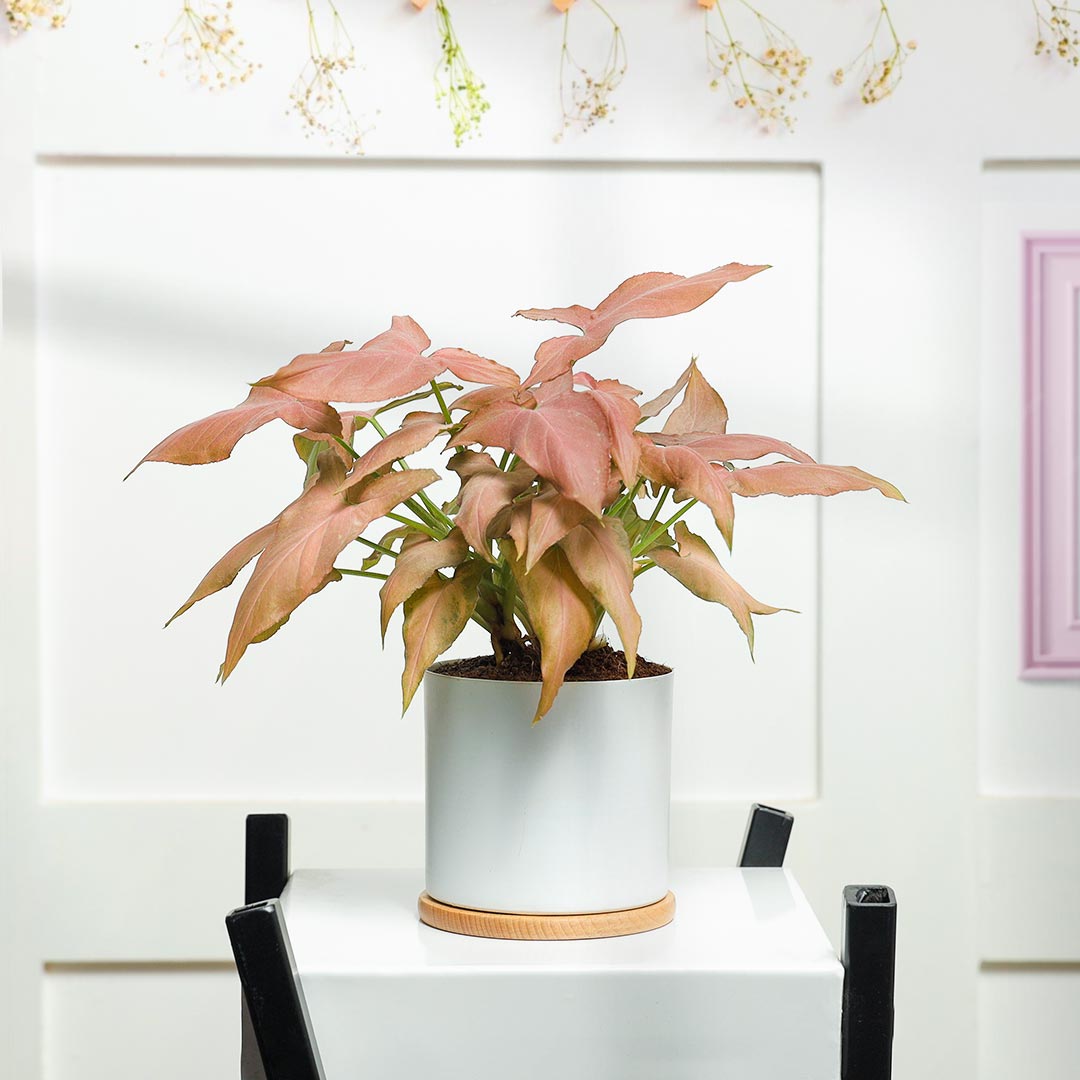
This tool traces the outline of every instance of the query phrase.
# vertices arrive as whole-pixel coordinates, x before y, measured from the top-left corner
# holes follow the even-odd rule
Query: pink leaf
[[[690,364],[682,373],[674,384],[659,395],[640,406],[641,415],[642,419],[653,418],[669,406],[688,383],[690,376],[696,365],[696,359],[692,359]]]
[[[807,494],[822,496],[829,496],[843,492],[876,489],[889,498],[907,501],[895,486],[854,466],[842,466],[781,462],[752,468],[738,469],[728,473],[727,479],[734,492],[742,496],[751,497],[767,494],[790,496]]]
[[[596,606],[591,595],[572,570],[565,554],[558,546],[550,548],[530,572],[526,573],[523,560],[519,558],[512,540],[500,540],[500,546],[509,563],[519,590],[526,604],[540,644],[543,687],[534,719],[534,724],[547,713],[564,681],[565,673],[587,649],[592,640],[597,614]]]
[[[446,426],[442,414],[426,412],[414,412],[407,415],[401,422],[400,428],[381,439],[369,450],[356,460],[346,483],[347,487],[353,487],[366,477],[384,469],[393,462],[416,452],[429,445]]]
[[[515,512],[520,511],[525,524],[524,534],[510,530],[518,551],[524,556],[526,573],[531,571],[535,564],[551,546],[561,540],[574,528],[590,517],[589,510],[554,490],[550,489],[515,508]]]
[[[256,386],[268,386],[296,396],[321,400],[364,403],[383,401],[410,393],[442,373],[446,366],[443,361],[421,355],[430,345],[430,339],[412,318],[398,316],[393,318],[391,328],[372,339],[356,350],[328,353],[301,354],[274,374],[260,381]]]
[[[276,518],[237,543],[210,569],[188,599],[169,619],[166,626],[183,614],[196,603],[231,585],[240,571],[254,558],[263,551],[273,534],[278,524],[278,518]]]
[[[520,386],[520,378],[514,370],[497,362],[460,348],[445,348],[436,351],[429,357],[432,361],[439,360],[458,378],[466,382],[494,385],[516,388]]]
[[[524,386],[532,386],[553,380],[571,371],[575,363],[596,351],[604,344],[606,338],[583,335],[568,335],[546,340],[541,343],[536,352],[533,367],[523,383]]]
[[[599,517],[604,503],[610,474],[610,443],[607,419],[592,396],[570,390],[543,402],[533,410],[508,402],[497,403],[471,416],[460,433],[451,440],[450,446],[475,444],[508,448],[568,497],[580,503]]]
[[[770,437],[746,434],[723,434],[713,435],[695,432],[684,435],[669,435],[649,432],[649,437],[657,446],[685,446],[710,463],[738,460],[754,460],[773,453],[782,455],[798,462],[814,464],[814,459],[802,451],[787,443]]]
[[[701,374],[697,367],[696,361],[692,361],[683,400],[671,414],[663,428],[664,434],[683,434],[689,432],[704,432],[721,434],[727,431],[728,413],[725,403],[719,394]]]
[[[464,536],[459,529],[454,529],[444,540],[427,539],[421,540],[404,549],[397,558],[393,569],[380,590],[381,612],[381,632],[384,639],[390,618],[397,607],[403,603],[438,570],[460,565],[469,556],[469,548]]]
[[[332,449],[342,460],[349,467],[355,458],[338,442],[339,438],[351,446],[356,430],[374,414],[368,412],[348,411],[341,413],[341,431],[332,433],[317,432],[308,429],[293,436],[293,444],[300,459],[306,463],[313,464],[319,452],[327,448]]]
[[[461,477],[462,485],[458,498],[459,507],[454,520],[473,549],[490,560],[490,534],[494,523],[502,512],[509,509],[515,497],[523,493],[535,481],[535,473],[527,467],[519,466],[510,472],[501,471],[490,456],[472,451],[467,451],[452,457],[446,465]]]
[[[335,433],[341,431],[341,418],[333,408],[323,401],[301,400],[276,390],[257,386],[252,388],[245,401],[236,406],[187,425],[167,437],[144,456],[131,472],[147,461],[160,461],[188,465],[211,463],[227,459],[241,438],[275,419],[282,419],[292,427]]]
[[[463,411],[472,412],[499,402],[512,401],[525,405],[531,405],[535,403],[533,395],[526,391],[519,391],[509,387],[497,385],[493,386],[483,386],[471,391],[462,394],[448,405],[451,412]]]
[[[579,373],[575,378],[575,382],[585,387],[585,391],[593,396],[604,415],[608,425],[611,456],[625,485],[629,488],[637,481],[640,453],[640,447],[634,436],[634,431],[641,418],[639,407],[634,399],[641,392],[614,379],[597,380],[585,373]]]
[[[728,607],[746,636],[752,656],[754,644],[753,614],[765,615],[791,609],[776,608],[758,601],[728,574],[704,540],[690,531],[683,522],[678,522],[674,528],[679,552],[671,548],[659,548],[649,553],[653,561],[697,596],[707,601],[720,603]]]
[[[413,593],[404,603],[403,637],[405,648],[405,667],[402,675],[403,713],[407,710],[427,668],[457,639],[475,611],[480,580],[486,571],[485,564],[477,559],[458,567],[450,580],[434,574],[423,587]]]
[[[631,597],[633,585],[633,566],[629,541],[621,521],[609,517],[600,520],[589,519],[567,534],[559,543],[574,572],[598,603],[611,617],[618,631],[626,657],[628,678],[633,678],[642,623]]]
[[[664,317],[691,311],[712,297],[727,283],[744,280],[768,267],[732,263],[692,277],[660,272],[646,273],[627,279],[594,309],[576,305],[567,308],[525,309],[515,314],[534,320],[554,320],[574,326],[583,332],[584,338],[577,352],[567,343],[545,350],[551,343],[545,342],[538,351],[534,368],[525,381],[528,386],[551,378],[603,344],[616,326],[629,319]],[[554,340],[561,342],[574,341],[566,338]]]
[[[642,447],[641,472],[651,482],[673,488],[676,500],[692,497],[703,503],[711,510],[715,522],[730,550],[732,542],[734,513],[732,494],[725,481],[726,471],[721,467],[711,465],[691,449],[683,446],[659,447],[639,435],[639,441]]]
[[[342,492],[346,480],[345,465],[333,454],[325,451],[319,458],[319,474],[298,499],[284,510],[237,604],[220,677],[223,682],[235,668],[249,644],[266,639],[283,624],[301,603],[340,575],[333,565],[338,554],[374,521],[439,477],[430,469],[390,473]]]

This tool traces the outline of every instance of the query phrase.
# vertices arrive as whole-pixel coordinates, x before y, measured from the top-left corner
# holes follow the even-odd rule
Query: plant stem
[[[442,535],[424,523],[393,512],[388,512],[385,516],[390,519],[425,533],[436,540],[445,538]],[[414,509],[410,505],[409,509]]]
[[[356,542],[364,544],[383,555],[396,559],[398,557],[398,553],[389,548],[360,536],[356,538]]]
[[[647,551],[659,537],[666,533],[669,528],[679,520],[697,503],[697,499],[690,499],[683,507],[652,532],[642,537],[634,547],[632,551],[633,556],[637,557]]]
[[[453,423],[452,416],[442,395],[439,385],[435,379],[432,379],[430,384],[443,416],[448,425]]]
[[[377,579],[385,581],[390,575],[372,571],[363,571],[339,567],[334,568],[343,575]]]

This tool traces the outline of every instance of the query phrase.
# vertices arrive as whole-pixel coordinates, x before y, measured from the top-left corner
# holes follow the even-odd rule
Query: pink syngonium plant
[[[610,614],[633,674],[642,622],[631,597],[636,577],[658,567],[699,597],[728,607],[753,648],[753,617],[781,610],[756,600],[730,576],[708,543],[681,519],[696,502],[706,506],[726,546],[731,549],[735,497],[817,495],[875,488],[889,498],[903,498],[894,486],[853,466],[823,465],[789,444],[770,437],[729,432],[726,404],[692,361],[673,386],[643,404],[638,389],[574,369],[627,320],[670,316],[694,310],[729,283],[743,281],[767,267],[732,263],[692,277],[656,272],[630,277],[596,307],[526,309],[519,316],[567,324],[579,331],[543,341],[524,380],[512,368],[459,348],[430,349],[431,341],[412,317],[394,317],[389,329],[355,350],[338,340],[319,353],[304,354],[253,385],[245,402],[179,429],[142,459],[199,465],[228,458],[240,438],[277,418],[300,431],[292,438],[307,471],[302,493],[270,522],[236,544],[212,567],[177,614],[229,585],[253,559],[256,564],[236,606],[219,678],[229,677],[248,647],[273,635],[301,603],[344,574],[379,579],[383,636],[394,610],[404,607],[403,705],[407,708],[428,666],[451,646],[471,619],[488,631],[497,659],[526,653],[535,659],[543,681],[536,719],[548,712],[571,665],[598,641],[601,619]],[[410,468],[405,459],[442,438],[459,487],[452,501],[438,506],[425,491],[440,475],[430,468]],[[335,566],[341,552],[356,541],[369,552],[359,571]],[[360,431],[376,433],[376,441],[362,449],[355,442]],[[463,389],[449,376],[476,386],[449,401],[446,394]],[[363,535],[380,521],[389,523],[375,540]],[[432,411],[405,411],[420,400],[432,403]],[[405,413],[390,431],[381,417]],[[656,418],[674,405],[660,429]],[[669,498],[680,506],[664,517]]]

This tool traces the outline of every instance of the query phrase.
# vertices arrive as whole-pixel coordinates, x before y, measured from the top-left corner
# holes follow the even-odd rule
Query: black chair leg
[[[277,899],[255,903],[235,910],[226,917],[226,923],[250,1021],[266,1080],[323,1080],[323,1073],[279,903]]]
[[[894,1024],[894,996],[897,904],[893,890],[886,886],[854,885],[844,888],[843,940],[841,958],[845,972],[843,994],[841,1039],[841,1080],[891,1080]]]
[[[738,863],[739,867],[783,867],[784,860],[793,823],[793,816],[785,811],[759,804],[752,804]]]

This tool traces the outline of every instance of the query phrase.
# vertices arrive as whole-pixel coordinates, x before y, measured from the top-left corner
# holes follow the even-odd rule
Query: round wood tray
[[[417,903],[421,922],[440,930],[470,936],[517,940],[567,940],[618,937],[635,934],[659,928],[671,922],[675,913],[675,897],[671,892],[654,904],[636,908],[598,913],[552,915],[500,913],[457,907],[443,903],[422,892]]]

